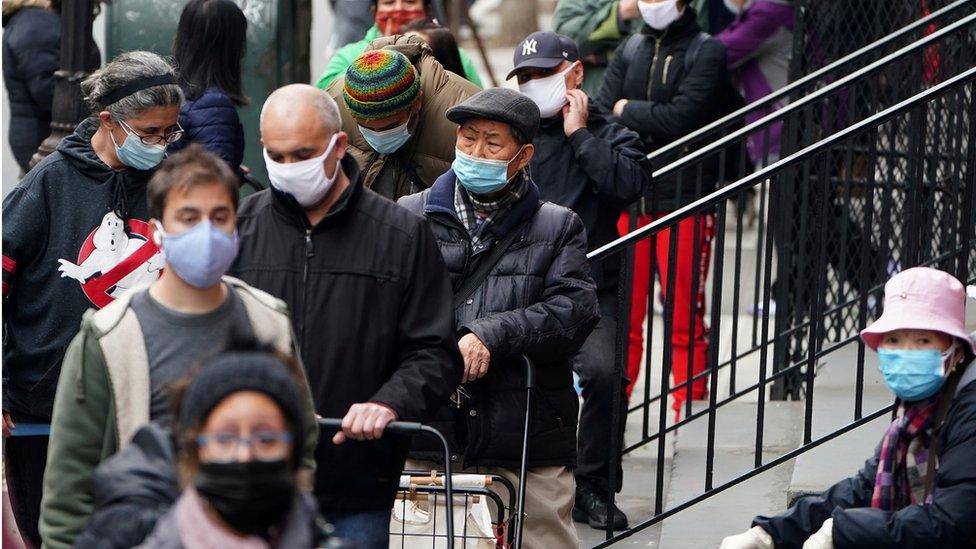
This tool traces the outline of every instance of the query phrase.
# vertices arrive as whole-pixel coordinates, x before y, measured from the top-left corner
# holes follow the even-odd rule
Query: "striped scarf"
[[[468,192],[458,181],[455,191],[455,209],[459,219],[467,230],[473,245],[477,246],[488,241],[490,237],[488,229],[507,213],[512,205],[525,195],[529,188],[528,179],[524,172],[519,172],[503,195],[493,200],[486,200]]]
[[[926,400],[908,404],[901,403],[894,419],[888,428],[882,441],[871,507],[888,511],[897,511],[909,505],[919,503],[925,496],[925,473],[928,459],[936,459],[935,455],[929,455],[932,439],[938,395]],[[929,503],[930,496],[924,503]]]

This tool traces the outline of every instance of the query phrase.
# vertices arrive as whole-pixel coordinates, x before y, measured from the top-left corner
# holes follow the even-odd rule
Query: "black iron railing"
[[[702,231],[705,215],[716,218],[715,253],[708,293],[711,305],[707,360],[701,372],[693,362],[675,363],[672,337],[676,289],[673,275],[660,291],[664,313],[654,313],[657,292],[649,292],[643,386],[630,412],[640,414],[641,428],[636,442],[619,451],[626,452],[657,443],[654,514],[615,537],[609,524],[605,546],[636,533],[688,507],[886,413],[887,407],[864,415],[864,350],[857,340],[857,331],[879,312],[881,284],[890,273],[914,265],[934,265],[968,282],[976,280],[976,80],[976,61],[964,50],[971,48],[973,16],[968,16],[870,65],[787,108],[795,115],[797,151],[660,218],[589,254],[591,261],[621,261],[616,368],[621,376],[625,370],[633,251],[638,243],[666,239],[666,269],[673,274],[680,265],[676,245],[682,230]],[[813,438],[813,407],[817,364],[821,358],[849,345],[858,346],[851,423],[819,439]],[[701,495],[665,511],[663,502],[667,432],[707,417],[706,467]],[[716,486],[714,477],[716,416],[721,408],[746,395],[757,397],[754,469]],[[893,105],[855,123],[814,131],[831,119],[824,107],[845,85],[882,85],[877,76],[898,69],[921,78],[913,83],[920,90],[904,97],[908,84],[886,96],[898,98]],[[763,458],[767,398],[775,382],[793,377],[805,396],[802,446],[769,461]],[[914,70],[924,61],[917,54],[933,44],[960,54],[944,61],[938,81],[928,85]],[[728,202],[741,206],[755,190],[761,199],[760,218],[770,218],[772,229],[754,234],[745,227],[740,207],[735,215],[728,215]],[[741,302],[759,303],[766,311],[753,316],[753,334],[736,333]],[[707,382],[707,408],[695,412],[691,406],[693,381]],[[683,420],[671,423],[668,399],[678,391],[684,394]],[[774,273],[782,289],[775,293],[777,305],[791,311],[791,316],[772,315]],[[660,360],[653,353],[657,330],[663,331],[663,355]],[[696,159],[691,156],[663,170],[678,173]],[[836,275],[835,270],[849,266],[859,285]],[[686,368],[686,383],[670,383],[674,369]],[[852,328],[837,329],[835,319],[842,312]],[[721,155],[735,134],[709,152]],[[799,266],[807,273],[802,277],[783,277]],[[653,288],[656,268],[653,253],[651,274],[645,282]],[[692,319],[701,305],[689,299]],[[695,255],[680,261],[695,261],[702,248],[696,244]],[[742,275],[745,270],[755,271],[755,280]],[[660,365],[656,379],[650,377],[654,365]],[[773,116],[752,126],[769,123]]]

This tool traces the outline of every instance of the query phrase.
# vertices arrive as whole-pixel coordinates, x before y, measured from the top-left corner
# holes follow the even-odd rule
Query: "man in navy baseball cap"
[[[617,238],[617,221],[621,212],[640,197],[650,184],[650,172],[639,135],[615,121],[580,89],[584,75],[576,44],[570,38],[551,32],[535,32],[516,45],[513,57],[514,68],[508,77],[517,76],[519,90],[539,107],[541,121],[533,142],[536,152],[530,163],[530,170],[539,189],[541,199],[570,208],[578,214],[586,229],[589,251]],[[609,426],[612,422],[614,394],[618,394],[621,420],[626,418],[625,383],[614,373],[612,360],[617,319],[616,300],[619,267],[616,260],[591,263],[591,273],[596,283],[601,315],[599,323],[573,360],[573,368],[580,378],[583,400],[579,426],[577,461],[575,476],[577,486],[573,518],[599,529],[605,529],[609,490],[620,491],[622,475],[619,455],[610,455],[611,442]],[[610,512],[615,530],[627,527],[627,516],[615,506]],[[617,470],[615,487],[609,484],[610,471]],[[619,431],[622,442],[623,425],[621,421]]]

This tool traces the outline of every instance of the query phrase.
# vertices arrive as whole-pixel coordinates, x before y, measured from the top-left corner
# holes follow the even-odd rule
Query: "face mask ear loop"
[[[323,155],[322,163],[324,163],[328,156],[333,150],[337,141],[338,133],[332,135],[333,136],[328,147]],[[325,174],[324,165],[323,166],[323,175],[330,181],[334,182],[336,178],[341,167],[340,159],[336,158],[336,164],[333,175],[331,177]]]

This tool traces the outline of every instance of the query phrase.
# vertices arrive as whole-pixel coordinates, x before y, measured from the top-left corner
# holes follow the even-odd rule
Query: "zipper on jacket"
[[[305,341],[305,336],[304,331],[305,325],[305,321],[308,317],[307,306],[307,286],[309,271],[309,259],[314,256],[314,248],[311,238],[312,228],[307,228],[305,232],[304,242],[305,250],[305,255],[303,265],[302,288],[302,299],[301,322],[299,332],[300,341]]]
[[[662,73],[662,85],[666,85],[667,83],[669,67],[673,59],[673,55],[668,55],[665,59],[664,67]]]
[[[655,47],[649,74],[647,90],[646,91],[646,99],[651,102],[652,99],[651,94],[654,80],[653,76],[658,59],[661,45],[670,27],[669,26],[655,41]]]

